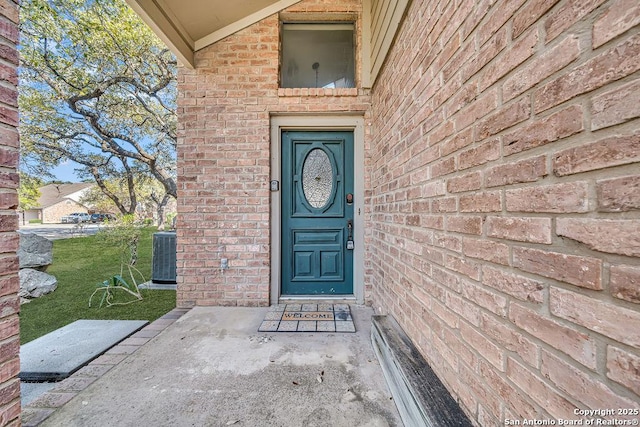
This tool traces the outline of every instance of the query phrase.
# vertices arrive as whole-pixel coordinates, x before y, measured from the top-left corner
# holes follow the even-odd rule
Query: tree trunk
[[[157,210],[156,210],[158,218],[157,226],[158,230],[164,230],[165,224],[165,209],[167,204],[170,199],[171,196],[169,194],[165,193],[165,194],[160,202],[157,202]]]

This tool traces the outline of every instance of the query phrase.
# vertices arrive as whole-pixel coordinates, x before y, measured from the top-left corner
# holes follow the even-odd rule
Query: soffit
[[[291,6],[302,0],[243,0],[232,2],[228,0],[125,0],[132,8],[173,52],[181,63],[190,68],[195,68],[194,56],[195,52]],[[412,0],[362,0],[363,7],[361,43],[362,55],[362,87],[371,87],[383,65],[410,4]]]
[[[225,0],[126,0],[131,7],[172,50],[183,64],[190,67],[194,67],[193,53],[267,17],[284,9],[301,0],[244,0],[232,2]]]

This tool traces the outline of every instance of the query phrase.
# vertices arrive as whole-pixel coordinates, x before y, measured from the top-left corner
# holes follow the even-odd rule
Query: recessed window
[[[354,41],[354,33],[353,24],[283,24],[282,41],[281,88],[355,88]]]

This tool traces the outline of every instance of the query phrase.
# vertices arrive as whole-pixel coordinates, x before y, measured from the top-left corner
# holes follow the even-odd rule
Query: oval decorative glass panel
[[[333,167],[328,156],[322,149],[314,148],[308,154],[304,162],[302,169],[302,182],[303,192],[309,204],[316,209],[324,207],[328,202],[333,189]]]

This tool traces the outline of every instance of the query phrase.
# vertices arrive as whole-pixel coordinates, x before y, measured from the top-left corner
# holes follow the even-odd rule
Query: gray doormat
[[[348,304],[315,304],[283,304],[271,306],[260,326],[258,332],[355,332],[355,327]]]

